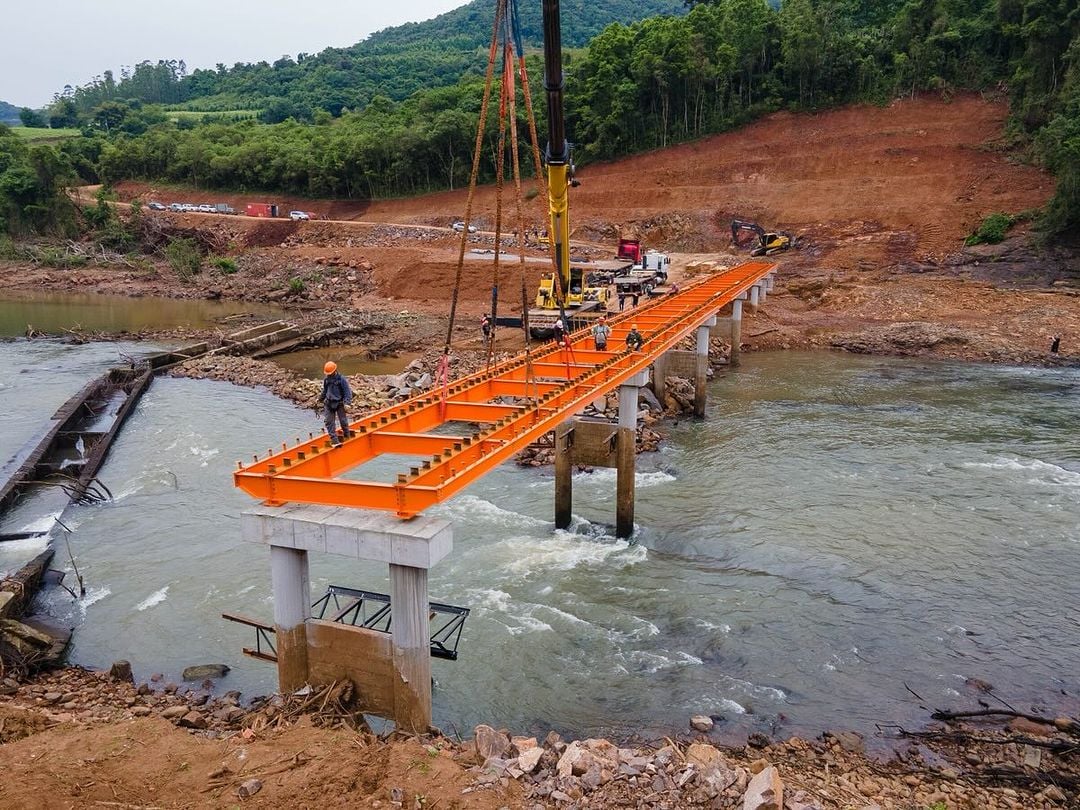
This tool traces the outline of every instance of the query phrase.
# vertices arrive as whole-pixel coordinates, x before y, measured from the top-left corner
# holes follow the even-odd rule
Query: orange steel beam
[[[387,510],[407,519],[456,494],[594,401],[651,365],[654,359],[673,347],[776,268],[773,263],[756,261],[704,278],[681,291],[611,318],[610,350],[596,351],[588,328],[571,334],[571,349],[553,343],[495,366],[351,422],[353,435],[335,448],[322,437],[296,443],[239,468],[234,474],[235,486],[271,504],[298,502]],[[389,453],[420,458],[392,483],[354,480],[338,477],[375,458]],[[641,352],[623,349],[631,325],[636,324],[646,340]],[[456,422],[478,426],[456,430],[460,434],[472,429],[471,435],[444,435],[430,432],[439,426]]]

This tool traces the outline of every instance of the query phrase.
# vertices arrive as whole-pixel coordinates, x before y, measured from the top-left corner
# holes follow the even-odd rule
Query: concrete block
[[[405,521],[388,514],[369,510],[309,505],[289,505],[278,507],[260,505],[241,514],[241,535],[246,542],[329,553],[348,557],[428,569],[452,551],[452,525],[449,521],[421,516]]]

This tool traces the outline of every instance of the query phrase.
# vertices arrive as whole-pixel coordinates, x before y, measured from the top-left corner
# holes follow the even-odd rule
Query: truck
[[[667,255],[651,249],[646,251],[642,245],[640,240],[635,238],[620,238],[618,243],[617,258],[633,262],[635,271],[652,272],[661,282],[666,281],[670,259]]]
[[[245,215],[251,217],[257,217],[274,218],[279,216],[277,204],[261,203],[249,203],[245,205]]]
[[[216,203],[214,206],[216,213],[221,214],[231,215],[236,213],[235,209],[231,206],[225,203]]]

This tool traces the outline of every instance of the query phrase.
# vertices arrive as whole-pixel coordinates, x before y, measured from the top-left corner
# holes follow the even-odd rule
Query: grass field
[[[11,128],[14,133],[25,140],[33,142],[48,142],[81,136],[81,130],[72,128],[67,129],[32,128],[21,126],[16,126]]]

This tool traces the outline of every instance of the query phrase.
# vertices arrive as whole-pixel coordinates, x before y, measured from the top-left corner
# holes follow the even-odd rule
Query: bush
[[[290,293],[296,295],[303,293],[305,286],[304,281],[299,278],[295,277],[290,279],[288,288]]]
[[[233,274],[238,271],[237,263],[232,259],[228,257],[215,257],[210,260],[210,264],[217,269],[224,275]]]
[[[981,244],[997,244],[1004,240],[1007,232],[1014,222],[1013,218],[1003,213],[995,213],[986,217],[976,231],[964,241],[967,246]]]
[[[16,259],[18,255],[13,240],[7,235],[0,232],[0,259]]]
[[[170,241],[164,250],[168,263],[183,281],[188,281],[201,270],[202,258],[195,240],[188,238],[177,238]]]

